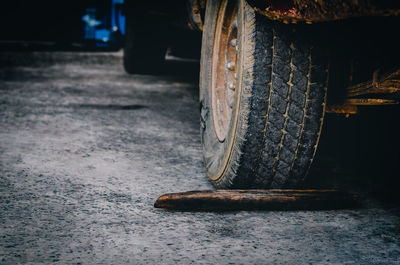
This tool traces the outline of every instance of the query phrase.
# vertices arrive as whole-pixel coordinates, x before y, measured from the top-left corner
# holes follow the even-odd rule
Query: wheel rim
[[[212,112],[215,134],[220,142],[224,141],[229,130],[229,126],[232,115],[232,109],[234,104],[237,79],[237,71],[238,43],[237,39],[238,35],[237,20],[237,10],[236,1],[231,1],[225,0],[221,4],[217,20],[213,49],[211,85],[211,102]]]

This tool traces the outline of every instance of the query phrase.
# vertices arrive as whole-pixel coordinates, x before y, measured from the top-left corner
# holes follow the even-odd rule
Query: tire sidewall
[[[228,132],[224,142],[219,142],[215,132],[212,111],[211,83],[212,79],[212,61],[217,20],[221,3],[217,1],[208,1],[203,38],[200,84],[201,114],[201,129],[204,159],[207,174],[217,188],[270,188],[294,187],[301,183],[313,160],[321,131],[326,101],[326,93],[328,85],[328,59],[324,50],[325,45],[318,45],[321,28],[306,25],[296,26],[276,23],[258,14],[243,0],[238,0],[238,38],[239,48],[237,73],[238,73],[234,104]]]
[[[233,109],[231,119],[229,125],[229,130],[224,141],[220,142],[216,136],[212,112],[212,97],[211,93],[212,79],[212,63],[215,33],[217,25],[217,19],[220,7],[223,1],[207,1],[204,30],[203,30],[201,60],[200,83],[201,122],[201,135],[203,150],[204,161],[207,174],[215,186],[226,186],[230,184],[222,184],[230,179],[228,170],[227,169],[232,166],[230,162],[235,142],[236,134],[240,117],[239,113],[242,84],[243,68],[243,48],[242,41],[244,22],[242,18],[244,5],[243,0],[237,0],[238,12],[238,35],[240,39],[238,39],[239,48],[238,67],[238,76]],[[243,126],[239,126],[240,130],[244,129]]]

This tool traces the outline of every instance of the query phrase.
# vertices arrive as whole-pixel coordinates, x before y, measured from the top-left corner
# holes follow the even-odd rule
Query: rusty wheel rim
[[[213,49],[212,65],[211,102],[212,112],[215,134],[220,142],[224,142],[229,130],[229,126],[232,115],[232,109],[234,105],[236,87],[237,73],[238,42],[237,39],[238,34],[237,21],[237,10],[236,1],[230,1],[226,0],[222,2],[218,15],[215,34]]]

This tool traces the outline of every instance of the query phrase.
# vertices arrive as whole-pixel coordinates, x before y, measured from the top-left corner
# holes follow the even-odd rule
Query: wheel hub
[[[238,39],[237,10],[236,1],[230,1],[226,0],[222,2],[218,15],[213,49],[212,68],[212,78],[211,93],[212,113],[215,131],[217,137],[220,142],[224,141],[229,130],[229,124],[231,119],[235,96],[237,75]]]

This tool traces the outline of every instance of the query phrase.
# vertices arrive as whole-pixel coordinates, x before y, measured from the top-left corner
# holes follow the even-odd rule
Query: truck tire
[[[200,86],[201,122],[201,135],[206,172],[216,188],[282,188],[299,186],[307,173],[314,157],[321,131],[325,108],[328,81],[328,69],[327,56],[313,40],[316,36],[311,25],[288,25],[267,19],[257,13],[243,0],[234,1],[224,0],[207,2],[202,44]]]
[[[125,42],[123,52],[123,63],[125,71],[130,74],[153,74],[158,73],[162,68],[164,63],[167,46],[161,24],[156,21],[158,20],[141,16],[133,12],[129,12],[126,17],[126,21]]]

